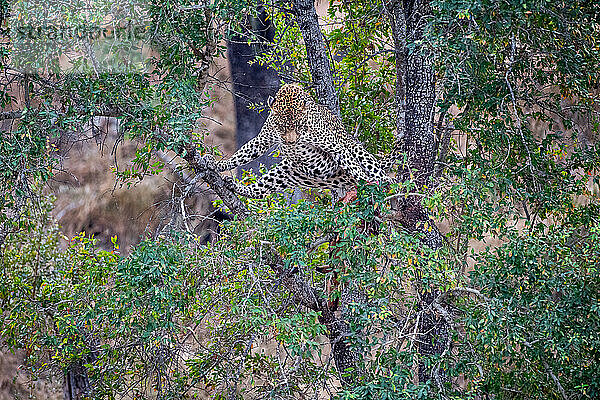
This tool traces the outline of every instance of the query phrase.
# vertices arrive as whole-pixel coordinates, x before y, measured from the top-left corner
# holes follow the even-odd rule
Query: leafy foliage
[[[526,236],[512,231],[512,240],[495,249],[489,249],[478,256],[478,266],[473,275],[473,281],[490,297],[488,306],[479,306],[465,321],[469,342],[475,344],[470,361],[483,365],[483,376],[479,377],[483,391],[489,393],[505,393],[503,397],[511,398],[508,392],[531,398],[550,398],[558,395],[556,381],[563,382],[563,389],[567,396],[595,398],[599,393],[597,374],[600,341],[591,332],[596,332],[600,325],[599,273],[600,250],[597,244],[599,231],[598,225],[584,229],[577,229],[553,226],[536,228]]]

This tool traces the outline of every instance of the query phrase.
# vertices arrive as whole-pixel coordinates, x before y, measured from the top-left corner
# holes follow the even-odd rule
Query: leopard
[[[233,183],[234,192],[243,197],[261,199],[270,194],[290,188],[315,189],[328,189],[342,193],[353,190],[359,181],[363,181],[388,185],[392,182],[380,160],[366,150],[360,141],[347,133],[340,118],[325,106],[320,104],[298,84],[284,84],[269,104],[270,112],[258,135],[245,144],[230,157],[214,164],[218,172],[227,171],[254,160],[275,146],[278,146],[281,161],[248,186],[238,182]]]

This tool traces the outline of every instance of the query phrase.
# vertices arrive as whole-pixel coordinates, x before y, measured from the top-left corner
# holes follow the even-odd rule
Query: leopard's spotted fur
[[[299,85],[285,84],[278,92],[271,106],[271,112],[260,132],[256,137],[243,146],[231,158],[217,162],[217,170],[220,172],[232,169],[257,158],[275,144],[279,145],[282,161],[263,175],[254,183],[247,186],[239,184],[234,185],[236,193],[250,198],[261,198],[271,193],[294,187],[349,190],[360,180],[375,182],[389,182],[390,180],[376,158],[365,150],[361,143],[347,134],[340,120],[327,108],[316,103]]]

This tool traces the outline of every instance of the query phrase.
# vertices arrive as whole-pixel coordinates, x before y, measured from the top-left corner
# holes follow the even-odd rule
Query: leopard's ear
[[[274,97],[269,95],[267,101],[267,105],[270,109],[271,108],[274,101]]]

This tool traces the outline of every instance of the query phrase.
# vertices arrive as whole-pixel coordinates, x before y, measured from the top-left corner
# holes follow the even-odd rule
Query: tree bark
[[[334,84],[334,78],[325,42],[318,22],[318,18],[314,4],[314,0],[295,0],[293,4],[293,8],[298,26],[302,34],[307,52],[309,66],[317,98],[320,104],[327,106],[335,115],[341,118],[339,101]]]
[[[433,117],[435,97],[435,77],[433,65],[434,56],[424,45],[416,44],[424,39],[424,31],[427,18],[431,11],[428,0],[414,0],[407,5],[405,1],[404,15],[406,22],[406,31],[409,39],[413,45],[412,49],[404,48],[406,63],[406,75],[404,80],[406,84],[406,118],[405,122],[406,130],[404,145],[405,150],[408,155],[410,170],[417,173],[416,178],[419,186],[424,186],[432,175],[435,156],[435,145],[433,129]]]
[[[229,209],[231,213],[239,218],[243,218],[248,215],[248,210],[244,204],[233,191],[232,183],[224,179],[209,162],[206,158],[201,155],[192,142],[188,144],[173,148],[173,151],[185,160],[197,176],[204,180]],[[170,142],[170,138],[168,134],[160,132],[155,133],[156,139],[166,144]]]
[[[429,0],[393,0],[387,5],[396,49],[396,69],[397,73],[396,102],[399,108],[398,113],[397,129],[402,142],[401,148],[408,156],[408,167],[401,179],[408,179],[411,172],[417,184],[418,191],[426,188],[433,174],[435,157],[435,143],[433,129],[433,117],[435,102],[435,90],[434,55],[422,43],[428,15],[431,11]],[[439,386],[443,378],[425,363],[425,359],[443,354],[448,343],[449,325],[431,306],[440,293],[437,289],[424,287],[419,278],[418,283],[420,320],[418,329],[421,335],[418,344],[419,356],[418,376],[421,383],[433,378]],[[395,203],[397,221],[409,232],[421,235],[423,245],[438,251],[443,245],[443,237],[421,203],[419,196],[409,196]]]
[[[64,400],[82,400],[87,398],[91,398],[91,388],[86,368],[81,365],[79,361],[70,365],[64,373],[63,386],[63,396]]]

